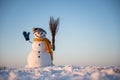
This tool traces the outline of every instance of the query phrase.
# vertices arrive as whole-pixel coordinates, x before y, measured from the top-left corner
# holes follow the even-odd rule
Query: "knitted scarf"
[[[53,51],[51,47],[51,41],[50,43],[49,39],[45,38],[34,38],[35,43],[36,42],[43,41],[45,45],[45,48],[48,53],[50,53],[51,59],[52,61],[53,59]]]

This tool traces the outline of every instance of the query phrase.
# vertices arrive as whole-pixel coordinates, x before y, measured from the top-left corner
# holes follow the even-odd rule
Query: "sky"
[[[115,65],[120,66],[119,60],[120,54],[120,1],[118,0],[0,0],[0,66],[15,67],[24,67],[27,63],[27,59],[28,55],[32,49],[30,43],[25,41],[24,36],[23,38],[22,32],[25,31],[30,32],[30,38],[32,42],[34,37],[33,38],[32,28],[35,27],[40,27],[47,31],[47,39],[48,37],[51,41],[51,34],[49,28],[49,22],[50,16],[53,16],[55,19],[59,17],[60,21],[59,30],[56,36],[56,49],[54,52],[54,64],[57,65],[93,65],[108,66]]]

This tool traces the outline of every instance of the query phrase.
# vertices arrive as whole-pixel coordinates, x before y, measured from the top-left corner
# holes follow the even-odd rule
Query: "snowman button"
[[[38,44],[39,46],[41,45],[39,44]]]
[[[40,51],[37,52],[40,53]]]
[[[40,58],[40,56],[37,57]]]

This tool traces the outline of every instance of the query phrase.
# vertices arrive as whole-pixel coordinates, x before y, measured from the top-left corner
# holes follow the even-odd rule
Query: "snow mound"
[[[120,80],[120,66],[103,67],[97,66],[72,66],[66,65],[68,66],[51,66],[42,68],[38,67],[40,68],[18,68],[20,69],[15,68],[11,68],[4,70],[0,70],[0,80]]]

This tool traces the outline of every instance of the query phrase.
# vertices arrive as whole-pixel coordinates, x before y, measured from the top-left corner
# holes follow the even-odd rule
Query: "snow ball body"
[[[44,42],[40,41],[42,42],[33,42],[32,45],[32,50],[29,55],[28,58],[28,66],[31,67],[42,67],[51,65],[51,58],[49,53],[47,51],[46,53],[45,46]]]

